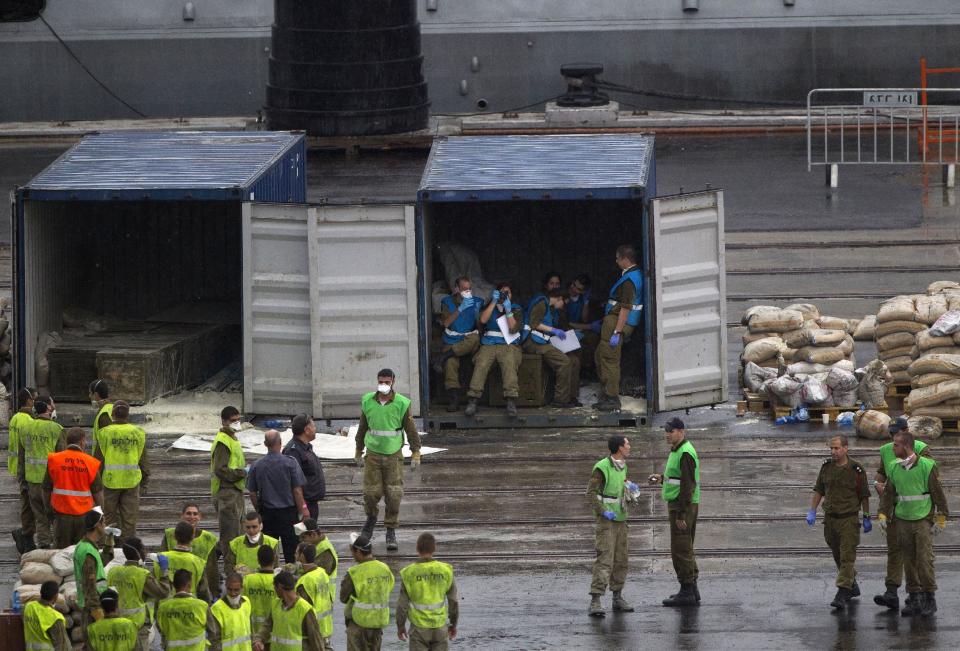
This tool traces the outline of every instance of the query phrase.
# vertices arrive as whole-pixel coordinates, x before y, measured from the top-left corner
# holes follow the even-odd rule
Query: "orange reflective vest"
[[[94,508],[94,501],[91,489],[101,465],[99,460],[75,448],[69,448],[61,452],[48,455],[47,464],[53,487],[51,494],[51,506],[58,513],[72,515],[82,515]]]

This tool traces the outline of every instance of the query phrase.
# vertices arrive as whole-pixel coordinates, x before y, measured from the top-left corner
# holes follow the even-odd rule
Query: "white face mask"
[[[465,299],[469,299],[473,297],[472,292],[471,290],[463,290],[465,291],[461,291],[461,297]]]
[[[391,391],[391,385],[385,384],[379,384],[377,388],[378,392],[383,395],[388,395]]]
[[[242,598],[242,595],[238,595],[235,597],[229,596],[231,595],[226,595],[227,600],[230,605],[235,608],[240,606]]]
[[[230,429],[234,431],[235,432],[240,432],[242,429],[242,423],[238,421],[230,423]]]
[[[56,420],[57,418],[57,411],[54,409],[51,414],[51,418],[52,420]]]
[[[260,534],[259,533],[254,536],[250,536],[249,534],[245,534],[247,539],[251,544],[255,544],[259,542],[260,538]]]

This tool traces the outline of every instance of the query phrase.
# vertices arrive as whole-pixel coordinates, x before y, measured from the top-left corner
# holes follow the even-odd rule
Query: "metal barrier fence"
[[[956,165],[960,162],[960,88],[833,88],[811,90],[807,97],[807,152],[808,172],[815,166],[825,166],[829,185],[837,188],[840,165],[915,164],[936,164],[944,167],[944,178],[950,188],[954,186]]]

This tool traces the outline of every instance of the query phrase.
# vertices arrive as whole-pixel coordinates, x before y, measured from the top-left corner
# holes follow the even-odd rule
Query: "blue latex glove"
[[[566,334],[563,330],[556,328],[551,328],[551,333],[562,341],[566,340]]]
[[[614,333],[611,338],[609,343],[611,347],[615,348],[620,344],[621,336],[619,333]]]
[[[458,308],[458,312],[462,312],[473,307],[475,303],[476,299],[472,298],[461,299],[463,300]]]
[[[249,475],[251,470],[251,465],[249,464],[248,463],[245,467],[245,474]]]
[[[631,492],[635,492],[639,490],[639,488],[637,484],[633,482],[629,481],[625,481],[624,486]]]
[[[598,334],[601,332],[602,326],[602,320],[595,320],[589,324],[589,329],[594,332]]]
[[[814,526],[816,519],[816,509],[810,509],[807,514],[806,521],[809,526]]]
[[[169,569],[169,561],[168,557],[164,554],[157,554],[157,563],[159,566],[162,574],[166,574]]]
[[[870,516],[863,516],[862,524],[864,533],[868,533],[872,531],[872,522]]]
[[[503,303],[503,306],[506,313],[508,313],[512,311],[513,306],[509,298],[506,298]]]
[[[500,295],[500,291],[498,290],[494,290],[491,295],[491,301],[496,303],[499,299]]]
[[[612,511],[606,510],[608,511],[603,511],[602,516],[608,520],[613,521],[616,519],[616,514]]]

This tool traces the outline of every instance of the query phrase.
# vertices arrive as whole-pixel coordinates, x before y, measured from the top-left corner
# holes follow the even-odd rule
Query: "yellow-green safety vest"
[[[167,574],[168,579],[172,582],[174,573],[181,569],[185,569],[191,573],[191,590],[196,596],[197,592],[197,586],[203,577],[206,567],[206,563],[200,559],[193,553],[174,549],[160,553],[166,556],[169,562]],[[162,575],[159,564],[154,562],[153,570],[155,577],[159,579]]]
[[[339,563],[339,558],[336,549],[327,537],[326,537],[315,545],[317,559],[324,551],[330,551],[334,559],[335,563],[332,571],[329,575],[331,596],[332,601],[336,599],[336,581],[338,573]]]
[[[29,423],[29,426],[22,429],[20,435],[20,443],[23,447],[25,460],[24,475],[27,482],[34,484],[42,484],[46,472],[48,455],[55,452],[62,435],[63,427],[58,423],[49,419],[37,418]]]
[[[210,554],[217,547],[219,540],[215,535],[208,531],[202,530],[199,536],[195,536],[191,542],[191,552],[200,559],[206,563]],[[177,545],[175,534],[175,527],[165,529],[164,534],[168,549],[173,550]]]
[[[22,438],[21,432],[27,428],[33,420],[32,415],[27,411],[19,411],[10,419],[8,427],[9,431],[8,438],[8,454],[7,463],[8,471],[11,476],[16,477],[18,468],[18,455]]]
[[[897,461],[897,458],[893,450],[893,443],[891,442],[883,445],[878,449],[881,457],[881,463],[885,473],[888,466],[893,462]],[[928,446],[925,442],[915,439],[914,444],[914,451],[919,457],[921,454]]]
[[[107,583],[116,590],[119,596],[119,615],[133,622],[138,628],[144,626],[149,620],[148,609],[143,598],[144,586],[149,575],[149,571],[137,565],[124,565],[111,568],[107,575]]]
[[[165,640],[165,648],[180,651],[204,651],[207,646],[206,633],[207,603],[195,597],[174,597],[160,602],[157,617],[157,624]]]
[[[395,582],[392,572],[383,562],[376,560],[369,560],[357,564],[349,568],[348,572],[355,592],[350,596],[351,618],[359,626],[365,628],[383,628],[389,623],[389,598]]]
[[[240,442],[235,438],[221,431],[218,431],[211,447],[211,461],[210,465],[211,479],[211,495],[216,496],[220,489],[220,479],[213,473],[213,453],[218,443],[226,446],[230,452],[228,467],[231,469],[241,469],[245,468],[246,464],[244,453]],[[238,490],[243,491],[245,487],[245,480],[242,478],[230,484]]]
[[[681,468],[680,464],[682,455],[687,452],[695,462],[695,485],[692,500],[692,504],[699,504],[700,498],[700,481],[699,462],[697,454],[691,443],[685,440],[676,450],[672,450],[667,460],[663,474],[663,481],[661,493],[663,501],[674,501],[679,497],[681,484]]]
[[[332,619],[333,609],[333,604],[330,587],[331,583],[329,576],[323,568],[318,567],[306,573],[297,581],[296,587],[302,586],[312,602],[322,637],[331,637],[333,629]]]
[[[609,456],[595,463],[593,470],[601,472],[604,478],[604,483],[599,496],[602,511],[612,511],[616,516],[615,521],[626,521],[627,513],[624,502],[624,486],[627,474],[627,468],[625,463],[622,470],[616,467]]]
[[[257,631],[270,613],[274,603],[278,598],[273,586],[274,572],[270,571],[259,571],[246,575],[243,580],[243,594],[250,600],[251,610],[252,630]]]
[[[53,640],[47,631],[59,621],[66,623],[64,616],[53,608],[37,601],[30,601],[24,608],[22,617],[27,651],[54,651]]]
[[[285,609],[279,599],[273,604],[271,612],[272,626],[270,638],[270,651],[303,651],[303,638],[302,629],[304,617],[313,616],[313,609],[306,601],[298,597],[297,602],[289,609]]]
[[[278,543],[277,539],[262,533],[262,537],[259,545],[252,547],[245,544],[245,535],[239,536],[230,541],[229,546],[234,555],[236,567],[242,565],[251,570],[259,568],[259,562],[257,558],[258,551],[261,546],[267,545],[273,548],[276,554]]]
[[[384,455],[393,455],[402,448],[404,440],[402,428],[404,417],[411,403],[410,399],[399,394],[394,394],[394,400],[384,405],[378,401],[376,391],[364,395],[361,402],[362,410],[369,428],[364,437],[364,445],[368,451]]]
[[[96,588],[99,594],[108,588],[106,573],[105,574],[101,556],[96,547],[85,538],[76,545],[73,556],[74,570],[74,575],[77,579],[77,604],[82,609],[85,603],[84,593],[83,595],[82,568],[87,556],[91,556],[95,559],[96,567]]]
[[[145,432],[134,425],[123,423],[115,423],[101,429],[97,441],[104,460],[102,474],[102,482],[105,487],[114,490],[122,490],[139,486],[142,476],[139,464],[145,447]]]
[[[139,627],[129,619],[122,617],[113,617],[111,618],[104,618],[89,625],[87,629],[87,638],[89,646],[95,651],[133,651],[137,647]]]
[[[929,490],[929,478],[937,463],[930,458],[918,456],[915,464],[908,470],[895,460],[886,469],[886,475],[896,489],[897,502],[894,513],[897,518],[902,520],[917,521],[926,518],[932,510],[933,505]]]
[[[410,602],[409,618],[414,626],[427,629],[436,629],[445,627],[447,622],[447,614],[446,595],[453,583],[453,570],[449,564],[434,560],[414,563],[402,569],[400,573],[405,590]]]
[[[211,608],[211,613],[220,625],[221,648],[225,651],[252,651],[251,612],[251,604],[248,598],[241,596],[241,604],[236,608],[231,607],[224,598],[218,599]]]
[[[92,449],[95,453],[97,449],[97,442],[102,429],[99,425],[99,421],[102,415],[105,413],[110,417],[112,424],[112,417],[113,403],[106,403],[101,407],[100,407],[95,416],[92,427],[93,440]]]

